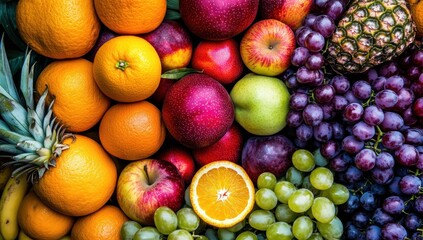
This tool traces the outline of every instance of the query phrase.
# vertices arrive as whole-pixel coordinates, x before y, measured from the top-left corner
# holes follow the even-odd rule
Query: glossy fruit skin
[[[195,161],[199,166],[203,166],[211,162],[224,159],[236,163],[240,161],[241,157],[241,153],[243,145],[243,137],[241,129],[238,124],[234,123],[224,135],[224,136],[215,143],[209,146],[202,148],[197,148],[192,150]]]
[[[242,160],[241,158],[242,165],[250,177],[253,182],[256,182],[259,175],[263,172],[272,172],[277,178],[281,177],[292,164],[291,157],[295,149],[293,143],[286,137],[282,135],[272,135],[274,136],[251,137],[245,142],[242,152]]]
[[[187,0],[181,0],[179,6],[182,19],[190,31],[202,39],[211,40],[222,40],[234,37],[246,29],[254,20],[258,12],[259,0],[233,0],[225,1],[225,5],[219,0],[201,0],[197,1]],[[236,8],[236,12],[232,10]]]
[[[138,222],[142,225],[154,225],[154,214],[155,210],[162,206],[170,207],[173,211],[177,211],[182,205],[184,197],[184,182],[176,167],[167,161],[154,159],[145,159],[137,161],[131,163],[124,168],[119,177],[117,185],[117,200],[120,207],[130,219]]]
[[[314,0],[262,0],[260,3],[259,16],[264,19],[269,19],[269,18],[278,20],[283,22],[294,30],[295,30],[301,26],[306,16],[310,11]]]
[[[162,108],[162,116],[165,126],[173,137],[179,142],[187,147],[194,148],[206,147],[216,142],[225,134],[232,124],[234,120],[234,108],[229,95],[225,88],[218,81],[205,74],[195,73],[187,75],[172,85],[169,89],[165,97]]]
[[[244,65],[241,58],[237,41],[233,38],[220,41],[202,41],[195,47],[192,58],[191,63],[192,67],[199,70],[203,70],[204,73],[210,75],[218,81],[223,84],[229,84],[237,80],[242,74],[244,69]]]

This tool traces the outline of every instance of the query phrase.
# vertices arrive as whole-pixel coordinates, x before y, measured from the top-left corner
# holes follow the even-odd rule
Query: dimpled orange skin
[[[69,145],[69,149],[65,150],[56,160],[56,166],[49,169],[38,182],[33,185],[33,190],[46,205],[59,212],[71,216],[83,216],[99,210],[109,200],[113,193],[117,182],[117,171],[115,163],[99,143],[85,136],[79,135],[75,135],[75,141],[71,138],[65,139],[64,144]]]
[[[36,52],[47,57],[56,59],[75,58],[80,57],[89,52],[94,45],[99,35],[100,29],[100,22],[96,14],[92,0],[19,0],[16,9],[16,20],[17,28],[23,40]]]

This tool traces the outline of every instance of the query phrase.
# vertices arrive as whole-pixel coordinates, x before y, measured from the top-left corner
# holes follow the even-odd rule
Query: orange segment
[[[217,227],[230,227],[242,221],[252,209],[254,205],[254,196],[255,192],[254,185],[243,168],[241,166],[229,161],[223,160],[219,160],[208,164],[199,169],[193,177],[190,188],[190,198],[193,209],[202,220],[211,225]]]

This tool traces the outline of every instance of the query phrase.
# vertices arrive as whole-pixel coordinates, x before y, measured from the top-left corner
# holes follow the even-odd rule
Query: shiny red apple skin
[[[243,134],[240,128],[235,122],[231,127],[219,141],[207,147],[201,148],[193,149],[192,153],[196,162],[199,166],[203,166],[214,161],[221,160],[227,160],[236,163],[240,162],[243,143]]]
[[[154,158],[167,161],[175,165],[184,180],[185,184],[188,185],[191,181],[196,169],[195,162],[191,150],[176,143],[171,144],[166,144],[156,153]]]
[[[224,85],[230,84],[239,79],[244,69],[244,65],[241,58],[239,50],[238,42],[232,38],[220,41],[200,41],[198,45],[194,49],[193,55],[191,61],[191,66],[196,69],[201,70],[214,78]]]
[[[95,55],[98,50],[104,43],[113,38],[118,36],[120,35],[103,26],[101,29],[99,36],[94,46],[93,47],[85,56],[86,59],[92,62],[94,59]]]
[[[242,38],[240,44],[240,52],[242,60],[249,70],[257,74],[269,76],[276,76],[282,74],[291,64],[291,60],[296,44],[295,34],[289,26],[280,21],[273,19],[265,19],[254,23],[246,32]]]
[[[183,145],[190,148],[198,148],[208,146],[218,141],[228,130],[234,121],[234,106],[227,90],[218,81],[206,74],[200,73],[193,73],[185,76],[172,85],[167,92],[162,107],[162,118],[166,127],[173,138]]]
[[[310,11],[314,0],[261,0],[260,3],[259,14],[262,19],[275,19],[280,21],[286,24],[294,30],[298,29],[302,25],[304,20],[306,16]]]
[[[184,201],[184,195],[185,187],[184,182],[176,167],[169,162],[163,160],[151,159],[144,159],[129,163],[122,171],[118,179],[116,192],[117,196],[118,205],[130,219],[138,222],[142,225],[154,225],[154,213],[156,209],[162,206],[166,206],[175,211],[181,208]]]
[[[190,31],[197,36],[206,40],[222,40],[231,38],[241,33],[251,25],[258,13],[259,0],[180,0],[179,10],[180,10],[182,20]]]
[[[160,58],[162,65],[163,72],[173,69],[185,67],[189,65],[191,59],[193,47],[191,37],[188,31],[185,26],[178,22],[173,20],[164,20],[156,29],[148,33],[141,36],[146,40],[154,47],[158,54]]]

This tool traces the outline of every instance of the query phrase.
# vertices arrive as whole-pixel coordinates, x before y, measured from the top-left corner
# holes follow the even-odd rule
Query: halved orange
[[[233,226],[243,220],[250,213],[254,206],[255,200],[255,189],[253,183],[244,169],[238,164],[225,160],[218,160],[205,165],[196,172],[192,180],[190,187],[190,199],[193,209],[202,220],[210,225],[221,228]]]

